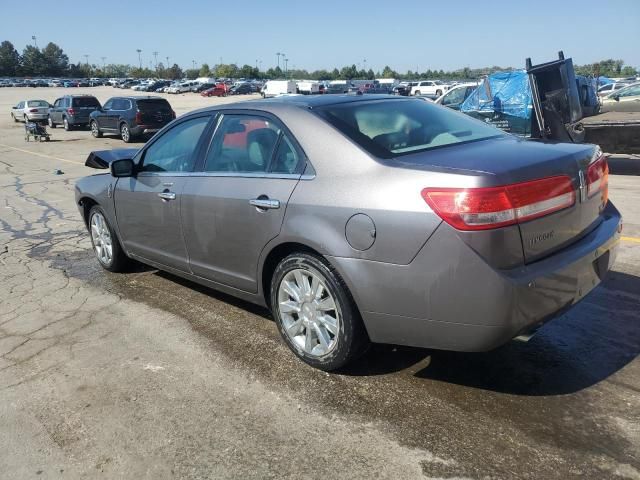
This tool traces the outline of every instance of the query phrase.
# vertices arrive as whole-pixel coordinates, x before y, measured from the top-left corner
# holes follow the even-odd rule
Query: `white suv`
[[[436,96],[440,96],[446,92],[450,87],[442,82],[438,80],[434,81],[425,80],[417,82],[416,86],[412,86],[410,94],[414,96],[425,95]]]

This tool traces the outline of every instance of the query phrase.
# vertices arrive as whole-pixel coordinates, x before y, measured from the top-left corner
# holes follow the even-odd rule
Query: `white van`
[[[320,83],[316,81],[298,81],[297,84],[297,89],[300,94],[316,94],[320,93]]]
[[[262,90],[262,95],[264,98],[278,96],[278,95],[295,94],[297,93],[296,86],[296,82],[292,81],[282,80],[271,80],[266,82]]]

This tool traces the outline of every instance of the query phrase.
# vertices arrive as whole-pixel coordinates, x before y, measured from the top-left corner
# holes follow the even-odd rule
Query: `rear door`
[[[185,181],[193,170],[199,151],[201,138],[211,118],[211,114],[203,114],[196,117],[191,117],[178,123],[150,143],[138,156],[138,174],[133,177],[119,179],[116,185],[114,196],[117,220],[124,246],[127,252],[143,259],[184,272],[189,272],[187,254],[180,221],[180,211],[181,195]]]
[[[182,196],[181,215],[192,272],[197,275],[248,292],[257,292],[257,267],[260,254],[267,243],[279,234],[288,201],[301,176],[305,163],[302,152],[293,138],[280,122],[268,115],[251,113],[243,114],[229,112],[221,116],[200,172],[189,178]]]

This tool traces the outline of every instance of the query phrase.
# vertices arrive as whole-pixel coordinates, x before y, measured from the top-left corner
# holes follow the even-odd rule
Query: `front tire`
[[[324,371],[331,371],[342,367],[362,355],[370,343],[354,301],[346,285],[336,270],[321,257],[305,253],[297,253],[288,256],[279,263],[272,277],[270,298],[272,311],[281,334],[290,349],[307,364]]]
[[[53,121],[50,115],[48,118],[48,126],[53,129],[56,128],[56,124]]]
[[[416,92],[415,90],[414,96],[418,96],[422,93],[418,90]]]
[[[97,122],[93,119],[90,123],[90,125],[91,133],[94,138],[100,138],[102,137],[102,133],[99,128]]]
[[[131,134],[128,126],[126,123],[122,123],[120,127],[120,133],[122,140],[126,143],[130,143],[132,140]]]
[[[442,90],[437,90],[436,92],[436,96],[439,97],[442,95]]]
[[[124,271],[130,266],[131,262],[122,249],[115,233],[106,218],[104,211],[98,204],[91,208],[89,215],[88,223],[93,249],[97,259],[102,267],[109,271],[116,272],[120,272]]]

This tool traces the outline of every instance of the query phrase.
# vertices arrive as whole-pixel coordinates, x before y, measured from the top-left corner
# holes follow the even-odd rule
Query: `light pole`
[[[37,37],[34,35],[32,35],[32,39],[34,42],[36,49],[37,47]]]
[[[141,52],[143,51],[140,49],[136,49],[137,52],[139,57],[139,68],[142,69]]]
[[[159,52],[155,51],[153,53],[155,60],[155,68],[157,72],[158,64],[157,57]]]
[[[194,60],[192,60],[193,69],[195,70],[196,68],[196,61]]]
[[[279,52],[276,53],[277,57],[277,66],[279,69],[279,62],[281,53]]]
[[[366,72],[366,66],[367,60],[365,59],[367,58],[363,59],[363,64],[364,66],[363,68]]]
[[[289,60],[288,58],[284,58],[285,74],[285,78],[288,78],[288,72],[287,65]]]
[[[166,63],[167,61],[166,67],[167,69],[170,68],[169,63],[169,58],[171,57],[167,56],[165,57],[166,59]]]
[[[85,62],[87,69],[87,73],[88,77],[90,75],[90,71],[88,61],[89,56],[88,54],[84,54],[83,57],[85,58]]]

